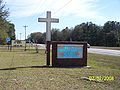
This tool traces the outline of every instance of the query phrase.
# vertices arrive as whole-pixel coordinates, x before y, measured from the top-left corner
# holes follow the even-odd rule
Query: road
[[[120,56],[120,50],[114,50],[104,49],[92,48],[88,48],[88,53],[94,53],[107,55],[118,56]],[[43,44],[39,44],[39,48],[41,49],[45,49],[45,45]]]
[[[107,55],[118,56],[120,56],[120,50],[114,50],[104,49],[92,48],[88,48],[88,53],[94,53]],[[39,49],[45,49],[45,45],[43,44],[39,44]]]
[[[92,48],[88,48],[88,53],[94,53],[107,55],[118,56],[120,56],[120,50],[114,50],[104,49]],[[45,49],[45,44],[38,44],[37,43],[39,49]],[[32,45],[35,46],[36,44]],[[30,47],[33,48],[35,47]]]
[[[104,49],[92,48],[88,48],[88,53],[94,53],[107,55],[118,56],[120,56],[120,50],[116,50]],[[41,49],[45,49],[45,44],[38,44],[38,48]],[[4,48],[6,47],[2,47],[2,45],[0,48]],[[30,47],[33,48],[35,47]]]
[[[107,55],[118,56],[120,56],[120,50],[115,50],[103,49],[91,48],[89,48],[88,51],[88,53],[94,53]]]

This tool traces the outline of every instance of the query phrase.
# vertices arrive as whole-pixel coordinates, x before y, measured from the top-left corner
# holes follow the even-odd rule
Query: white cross
[[[51,41],[51,23],[59,23],[59,19],[53,18],[51,18],[51,12],[49,11],[47,11],[47,15],[46,18],[38,18],[38,22],[46,22],[46,41]]]

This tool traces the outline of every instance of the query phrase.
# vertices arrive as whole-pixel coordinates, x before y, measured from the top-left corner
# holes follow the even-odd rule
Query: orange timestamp
[[[111,81],[115,80],[115,77],[113,76],[88,76],[88,79],[91,80],[104,81]]]

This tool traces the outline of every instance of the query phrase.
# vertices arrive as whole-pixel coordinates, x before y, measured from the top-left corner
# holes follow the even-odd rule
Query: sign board
[[[7,37],[6,40],[7,43],[11,41],[11,38]]]
[[[67,45],[69,44],[58,44],[57,47],[57,58],[83,58],[83,45],[79,45],[71,44]]]
[[[75,42],[52,42],[52,66],[87,66],[87,43]]]

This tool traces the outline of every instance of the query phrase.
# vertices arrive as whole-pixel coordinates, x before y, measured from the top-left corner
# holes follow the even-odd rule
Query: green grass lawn
[[[11,51],[11,52],[5,49],[0,49],[0,90],[120,90],[120,57],[111,56],[95,54],[88,54],[88,65],[92,67],[90,68],[85,68],[87,67],[81,68],[60,68],[48,67],[44,67],[44,66],[46,63],[45,59],[45,55],[44,50],[39,50],[39,53],[35,53],[35,50],[27,50],[26,52],[23,50],[19,49],[15,49]],[[85,79],[82,77],[90,77],[88,76],[92,76],[96,77],[98,76],[105,77],[110,76],[114,77],[114,80],[105,80],[101,81]]]

